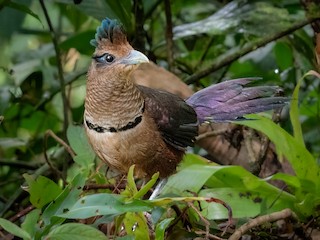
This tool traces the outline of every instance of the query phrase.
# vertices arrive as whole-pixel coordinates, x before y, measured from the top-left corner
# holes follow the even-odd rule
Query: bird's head
[[[96,48],[94,53],[90,71],[93,71],[98,74],[105,73],[107,69],[112,69],[114,71],[118,71],[124,74],[129,73],[134,69],[141,63],[149,61],[147,57],[142,53],[136,50],[134,50],[127,40],[126,33],[122,25],[116,20],[112,20],[107,18],[102,21],[102,24],[98,27],[95,35],[95,39],[91,40],[90,43],[92,45]]]

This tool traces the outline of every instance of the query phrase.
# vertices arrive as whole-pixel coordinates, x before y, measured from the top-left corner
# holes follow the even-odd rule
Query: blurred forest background
[[[243,127],[231,125],[216,128],[221,135],[214,133],[210,141],[199,140],[199,146],[188,152],[200,154],[222,165],[236,164],[244,166],[248,171],[242,172],[242,168],[222,168],[230,179],[226,187],[222,175],[208,175],[198,187],[191,190],[201,196],[201,189],[227,188],[239,194],[244,191],[262,198],[274,191],[275,196],[285,190],[293,195],[284,197],[276,208],[265,209],[259,205],[259,209],[254,208],[240,209],[246,204],[239,197],[233,206],[234,214],[244,223],[247,218],[279,211],[289,207],[297,213],[305,237],[310,237],[310,229],[319,227],[320,183],[316,183],[319,179],[320,133],[320,80],[317,76],[320,66],[320,2],[316,0],[210,0],[120,0],[73,0],[0,0],[0,217],[18,225],[27,221],[36,225],[35,230],[25,224],[18,230],[0,218],[0,226],[9,232],[18,231],[18,236],[25,239],[40,239],[46,236],[50,239],[70,239],[57,237],[60,231],[71,231],[60,227],[67,226],[66,219],[85,219],[94,215],[62,215],[62,201],[70,206],[86,194],[78,193],[75,197],[62,200],[54,213],[46,207],[59,197],[68,186],[85,186],[77,177],[79,173],[86,182],[111,185],[116,183],[104,178],[105,169],[99,172],[96,167],[101,166],[87,144],[81,127],[85,93],[86,73],[94,49],[89,43],[101,21],[106,17],[119,19],[127,31],[129,40],[134,47],[143,52],[162,69],[153,65],[142,66],[134,76],[138,83],[171,91],[185,98],[198,89],[229,79],[244,77],[262,77],[261,84],[273,84],[283,87],[282,95],[299,97],[299,112],[295,107],[289,117],[288,109],[280,114],[276,120],[281,122],[281,131],[261,123],[261,129],[273,142],[283,134],[289,145],[291,138],[284,134],[302,135],[291,147],[270,144],[266,138]],[[220,215],[215,208],[205,214],[193,206],[187,205],[189,219],[182,235],[182,239],[199,235],[216,240],[212,234],[221,233],[221,229],[211,221],[226,219],[226,213]],[[245,184],[233,186],[232,182],[249,177],[255,183],[261,182],[259,177],[267,177],[278,172],[289,174],[296,173],[297,177],[279,174],[273,179],[282,181],[276,190],[269,184],[259,189]],[[179,219],[163,218],[163,211],[158,211],[156,236],[160,239],[168,233],[167,226],[172,234]],[[263,146],[267,146],[261,158],[270,160],[267,164],[249,165],[250,153],[261,153]],[[188,154],[185,163],[186,170],[192,164],[204,164],[205,160],[197,155]],[[140,212],[147,210],[137,203],[132,210],[124,209],[111,216],[125,216],[119,219],[136,218],[125,215],[126,211]],[[289,152],[307,154],[306,166],[296,160]],[[259,148],[241,150],[247,143],[246,136]],[[199,217],[199,211],[210,221],[210,235],[203,217]],[[318,176],[313,180],[298,174],[300,169],[311,176]],[[217,195],[211,195],[228,202],[227,192]],[[106,231],[108,236],[122,236],[120,231]],[[12,235],[2,232],[0,238],[11,239]],[[202,232],[190,231],[190,226],[204,230]],[[156,204],[157,208],[170,203],[161,202]],[[182,175],[181,181],[185,181],[191,175]],[[99,192],[112,193],[111,187]],[[297,234],[293,229],[284,234]],[[130,234],[140,239],[137,234],[138,230]],[[308,173],[306,169],[313,168],[315,172]],[[199,167],[199,174],[207,171]],[[109,214],[105,222],[111,222]],[[275,233],[267,232],[276,235],[280,234],[278,229]],[[149,206],[148,210],[154,209],[155,205]],[[59,220],[48,221],[54,217]],[[46,199],[39,195],[47,195]],[[126,226],[131,225],[124,220]],[[88,232],[93,229],[83,229]]]

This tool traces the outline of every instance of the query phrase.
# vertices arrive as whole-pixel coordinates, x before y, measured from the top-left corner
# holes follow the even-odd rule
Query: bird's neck
[[[126,77],[122,76],[115,76],[108,78],[103,77],[92,79],[88,76],[85,106],[85,116],[86,120],[103,127],[111,127],[120,128],[125,126],[130,122],[134,121],[137,117],[141,116],[144,105],[144,100],[139,90],[133,82]]]

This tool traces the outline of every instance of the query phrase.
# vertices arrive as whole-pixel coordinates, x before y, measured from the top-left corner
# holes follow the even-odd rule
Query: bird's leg
[[[159,195],[161,190],[162,190],[164,186],[167,183],[168,179],[166,178],[162,178],[164,179],[161,179],[155,188],[153,192],[149,198],[149,200],[153,200],[154,199]]]

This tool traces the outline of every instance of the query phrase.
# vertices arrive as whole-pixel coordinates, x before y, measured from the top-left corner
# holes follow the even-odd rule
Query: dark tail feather
[[[253,113],[257,113],[282,107],[288,103],[291,99],[284,97],[273,97],[274,94],[280,91],[280,88],[275,86],[268,86],[246,87],[246,85],[254,81],[258,80],[258,78],[242,78],[244,79],[239,79],[227,81],[211,86],[195,93],[188,99],[186,101],[189,105],[193,107],[197,114],[200,123],[207,121],[213,121],[217,122],[237,120],[243,118],[243,115]]]

